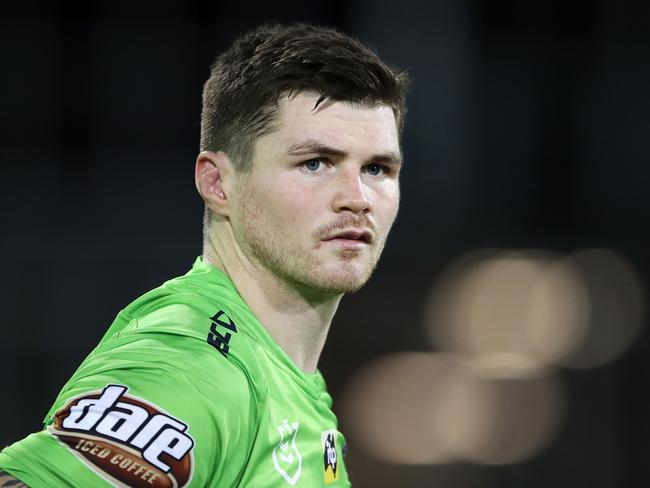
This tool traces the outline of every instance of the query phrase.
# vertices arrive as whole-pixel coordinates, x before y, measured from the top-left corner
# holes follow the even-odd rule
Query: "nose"
[[[332,203],[333,209],[336,213],[345,212],[350,212],[356,214],[368,214],[371,210],[371,203],[367,195],[367,189],[361,179],[361,174],[357,171],[345,171],[340,174],[335,183],[336,187],[335,191],[335,195]]]

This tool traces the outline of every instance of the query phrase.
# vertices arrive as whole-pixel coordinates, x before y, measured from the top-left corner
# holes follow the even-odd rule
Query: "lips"
[[[338,231],[322,240],[327,241],[332,241],[336,240],[345,241],[353,241],[358,243],[369,244],[373,241],[373,234],[369,230],[363,229],[350,229],[346,230]]]

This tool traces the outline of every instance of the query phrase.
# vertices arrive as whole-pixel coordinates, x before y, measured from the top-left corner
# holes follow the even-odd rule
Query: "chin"
[[[338,266],[334,269],[322,269],[312,275],[312,288],[324,293],[335,294],[342,294],[355,292],[362,288],[366,283],[372,273],[372,269],[368,269],[368,267],[357,266],[350,263],[346,263],[347,265],[342,268]]]
[[[273,273],[309,294],[314,293],[324,295],[339,295],[357,291],[365,285],[375,268],[378,260],[370,256],[361,256],[355,252],[353,256],[339,255],[335,257],[331,256],[320,258],[304,253],[294,253],[291,260],[285,254],[282,259],[267,262]]]

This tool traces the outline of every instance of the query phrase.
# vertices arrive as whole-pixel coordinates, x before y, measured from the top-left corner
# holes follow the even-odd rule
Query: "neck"
[[[224,272],[233,282],[239,293],[258,319],[281,348],[300,369],[308,373],[316,372],[318,360],[323,349],[328,332],[342,295],[324,294],[314,292],[298,285],[289,283],[247,257],[238,246],[228,245],[215,237],[224,233],[215,232],[204,242],[203,259]]]

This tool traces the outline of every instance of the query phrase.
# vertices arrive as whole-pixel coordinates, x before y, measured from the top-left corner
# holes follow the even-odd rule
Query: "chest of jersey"
[[[290,374],[274,376],[269,383],[269,391],[265,409],[262,413],[258,434],[240,486],[253,486],[261,488],[312,487],[324,486],[339,487],[350,486],[344,463],[343,455],[345,440],[342,434],[338,431],[336,418],[330,408],[328,395],[323,391],[320,395],[306,391],[293,381]]]

